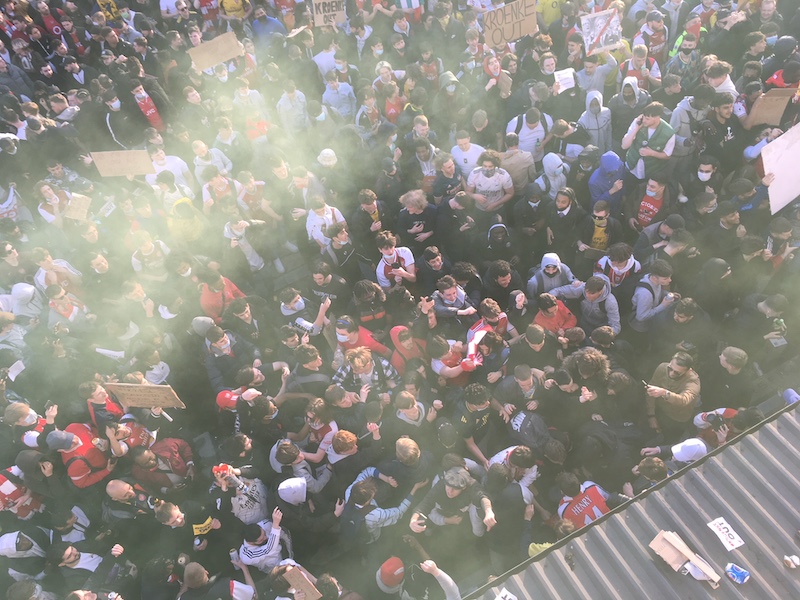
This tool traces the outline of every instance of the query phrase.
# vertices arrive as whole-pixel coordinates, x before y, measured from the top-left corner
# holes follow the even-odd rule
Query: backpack
[[[348,502],[345,507],[340,518],[340,540],[346,549],[350,549],[359,545],[363,547],[367,534],[365,524],[366,516],[378,507],[371,504],[360,508],[357,507],[354,502]]]
[[[515,134],[519,135],[525,122],[525,113],[521,113],[517,118],[517,122],[515,130]],[[542,114],[540,122],[543,128],[544,134],[546,138],[549,130],[546,117],[544,113]]]

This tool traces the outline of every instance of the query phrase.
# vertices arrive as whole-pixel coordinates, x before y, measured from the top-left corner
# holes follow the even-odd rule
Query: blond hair
[[[417,443],[412,438],[399,438],[396,443],[396,455],[401,464],[411,467],[416,466],[419,462],[421,452]]]

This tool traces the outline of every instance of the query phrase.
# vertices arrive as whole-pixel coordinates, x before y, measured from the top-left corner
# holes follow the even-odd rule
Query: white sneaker
[[[288,241],[284,242],[284,247],[288,250],[293,253],[296,253],[300,250],[297,246],[292,243]]]
[[[276,258],[273,262],[275,268],[278,273],[281,274],[285,273],[286,270],[283,264],[279,258]]]

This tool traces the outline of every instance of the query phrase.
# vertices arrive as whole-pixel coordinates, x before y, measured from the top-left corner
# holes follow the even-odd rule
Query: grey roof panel
[[[474,599],[494,600],[504,586],[521,600],[620,599],[694,600],[699,599],[800,599],[800,569],[790,570],[783,565],[783,555],[800,554],[800,547],[795,536],[800,525],[800,419],[794,407],[787,407],[778,417],[725,447],[628,505],[623,507],[550,550],[515,575],[494,581],[491,586],[470,595]],[[661,529],[674,531],[722,577],[719,589],[714,590],[707,584],[674,571],[647,546]],[[744,546],[728,552],[707,523],[722,516],[745,541]],[[750,571],[751,579],[743,585],[737,585],[725,576],[724,569],[730,561]]]

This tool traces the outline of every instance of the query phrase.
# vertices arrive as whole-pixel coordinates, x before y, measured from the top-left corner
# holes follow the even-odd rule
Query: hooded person
[[[556,153],[549,153],[544,156],[542,163],[543,165],[543,173],[534,181],[545,194],[554,200],[559,189],[566,187],[568,175],[570,168]]]
[[[333,538],[326,535],[338,522],[336,512],[325,510],[324,506],[316,505],[312,511],[307,492],[307,484],[305,479],[301,477],[293,477],[280,482],[277,492],[277,507],[281,510],[283,517],[281,523],[291,534],[294,548],[297,553],[312,551],[326,545],[326,541],[333,542]],[[338,512],[345,507],[342,502],[341,508],[336,507]]]
[[[8,576],[15,580],[34,579],[40,579],[43,574],[46,564],[46,553],[52,542],[52,531],[39,527],[23,526],[24,530],[14,530],[0,535],[0,557],[12,560],[5,560]]]
[[[775,43],[773,56],[768,59],[764,62],[762,73],[762,79],[766,81],[779,70],[783,68],[789,60],[797,60],[796,55],[798,47],[797,38],[787,35],[779,38]]]
[[[601,152],[597,146],[590,144],[581,150],[571,169],[567,179],[567,187],[571,188],[575,193],[581,207],[587,212],[591,211],[589,188],[589,181],[592,174],[599,166]]]
[[[618,303],[616,298],[611,292],[611,285],[608,277],[602,274],[595,274],[579,286],[575,286],[571,284],[553,289],[549,292],[558,298],[581,298],[578,325],[585,331],[590,332],[601,326],[610,326],[616,335],[621,332],[621,323]]]
[[[68,488],[61,473],[61,468],[46,455],[36,450],[23,450],[16,457],[15,464],[23,473],[23,482],[29,491],[39,494],[46,499],[60,501],[71,496],[71,488]]]
[[[490,227],[487,233],[487,245],[483,248],[478,249],[479,255],[475,257],[480,261],[482,270],[488,268],[489,264],[497,260],[504,260],[512,262],[514,258],[519,256],[519,249],[513,236],[512,233],[506,225],[501,223],[496,223]]]
[[[616,218],[620,218],[624,193],[624,188],[623,184],[626,171],[624,163],[614,151],[607,151],[600,158],[600,166],[592,174],[589,180],[589,190],[592,208],[600,199],[608,202],[611,209],[611,215]]]
[[[533,273],[528,281],[527,288],[527,293],[528,297],[534,305],[537,305],[539,295],[546,292],[550,292],[553,289],[571,284],[575,278],[569,266],[561,262],[557,253],[547,253],[543,255],[540,265],[534,268]]]
[[[464,129],[468,124],[468,108],[470,100],[470,93],[467,87],[459,81],[451,71],[446,71],[439,76],[439,91],[433,99],[431,117],[434,130],[443,131],[450,131]]]
[[[578,120],[578,124],[583,126],[588,133],[591,139],[591,144],[599,148],[601,153],[609,152],[612,148],[612,121],[611,110],[603,105],[603,93],[593,90],[587,93],[585,104],[586,109]]]
[[[414,337],[411,331],[408,327],[401,325],[393,327],[390,331],[390,336],[395,349],[391,357],[390,363],[395,367],[400,375],[404,374],[406,365],[409,360],[416,358],[429,362],[426,352],[426,340]]]
[[[630,76],[624,78],[620,92],[610,99],[608,107],[611,111],[612,127],[612,137],[615,151],[621,147],[621,141],[634,119],[639,116],[652,99],[647,91],[640,89],[636,77]]]

